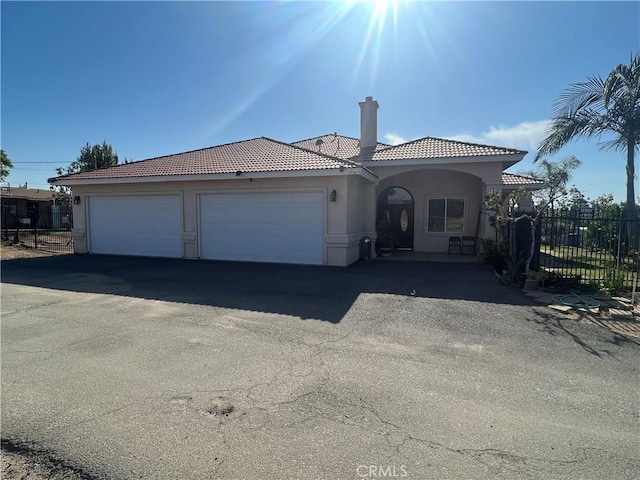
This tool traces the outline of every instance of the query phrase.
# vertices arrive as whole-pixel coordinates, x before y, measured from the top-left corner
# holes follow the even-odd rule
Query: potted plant
[[[389,221],[386,217],[381,219],[376,222],[377,243],[377,247],[378,251],[381,256],[386,257],[390,255],[396,240],[395,236]]]
[[[526,275],[524,286],[524,290],[535,290],[542,282],[543,284],[548,277],[547,271],[542,270],[537,271],[529,270]]]

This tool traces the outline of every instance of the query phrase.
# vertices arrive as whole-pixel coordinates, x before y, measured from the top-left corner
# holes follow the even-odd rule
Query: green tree
[[[548,209],[552,218],[554,217],[556,202],[567,194],[566,189],[566,185],[572,176],[572,172],[582,164],[575,156],[569,156],[555,162],[543,159],[534,170],[525,172],[524,175],[539,179],[545,186],[541,189],[537,190],[533,195],[537,205],[538,209],[543,211]],[[555,241],[555,233],[552,228],[550,235],[550,248],[553,249]]]
[[[551,123],[546,136],[541,143],[533,161],[537,161],[543,156],[555,153],[572,140],[580,138],[590,138],[610,134],[614,136],[612,140],[601,143],[600,147],[626,152],[627,159],[626,166],[627,180],[626,184],[627,196],[626,208],[629,225],[637,218],[635,206],[634,179],[634,161],[636,149],[640,148],[640,52],[630,59],[629,64],[621,64],[614,68],[604,81],[600,76],[588,77],[587,81],[574,84],[561,93],[556,102]]]
[[[605,211],[609,208],[615,203],[613,194],[602,194],[594,199],[591,203],[593,207],[600,211]]]
[[[574,156],[570,156],[554,162],[544,159],[543,158],[534,170],[524,172],[524,175],[540,180],[545,186],[534,193],[534,197],[537,201],[537,205],[543,205],[550,207],[552,217],[556,201],[567,194],[566,185],[572,176],[572,172],[581,165],[581,161]]]
[[[525,219],[530,225],[530,230],[528,254],[524,260],[524,273],[528,275],[534,252],[536,227],[545,212],[566,193],[565,187],[572,175],[572,171],[582,163],[576,158],[572,156],[556,162],[551,162],[544,159],[535,170],[520,173],[540,180],[546,186],[535,193],[536,207],[535,212],[519,212],[515,207],[524,198],[531,194],[523,188],[513,191],[505,195],[499,191],[492,191],[484,199],[483,208],[490,216],[490,222],[496,230],[496,243],[498,243],[498,231],[504,231],[505,226],[510,223],[516,223]],[[509,238],[507,248],[510,259],[507,264],[517,262],[523,252],[516,251],[513,242],[513,238]],[[498,250],[502,250],[503,245],[497,244]]]
[[[7,154],[3,149],[0,149],[0,158],[1,162],[0,167],[0,181],[4,181],[9,174],[10,169],[13,168],[13,164]]]
[[[580,208],[584,206],[588,206],[589,200],[574,184],[569,190],[567,194],[567,209],[571,211],[573,215],[578,215]]]
[[[118,156],[113,149],[111,145],[104,141],[102,145],[98,144],[91,146],[88,142],[81,150],[80,156],[66,168],[59,167],[57,170],[58,175],[67,175],[84,172],[111,167],[118,164]]]
[[[111,146],[105,140],[102,145],[96,144],[92,146],[88,143],[82,148],[80,154],[75,161],[65,168],[59,167],[55,170],[58,176],[75,174],[114,166],[118,164],[118,156]],[[70,200],[70,189],[67,187],[60,186],[56,187],[59,199],[63,202]]]

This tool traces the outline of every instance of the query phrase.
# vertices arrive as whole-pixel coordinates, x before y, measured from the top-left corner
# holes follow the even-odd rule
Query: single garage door
[[[323,264],[323,195],[319,193],[263,193],[261,194],[200,194],[200,229],[201,257],[205,259],[309,264]]]
[[[88,198],[89,220],[89,249],[90,253],[163,257],[182,257],[182,219],[181,196],[97,196]]]

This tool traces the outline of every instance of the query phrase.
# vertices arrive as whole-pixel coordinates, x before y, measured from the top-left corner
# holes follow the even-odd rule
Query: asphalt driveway
[[[69,256],[2,261],[2,437],[17,445],[42,451],[96,478],[228,479],[487,478],[640,478],[640,345],[633,340],[595,326],[557,318],[545,307],[535,306],[516,289],[501,285],[485,265],[386,262],[359,263],[348,269],[90,256]]]

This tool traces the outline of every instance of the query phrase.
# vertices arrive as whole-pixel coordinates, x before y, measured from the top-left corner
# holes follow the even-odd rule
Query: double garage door
[[[321,193],[261,193],[257,194],[201,194],[198,199],[200,257],[206,259],[309,264],[323,264],[323,197]],[[89,198],[89,249],[90,253],[182,258],[182,198],[177,195],[153,196],[98,196]]]

